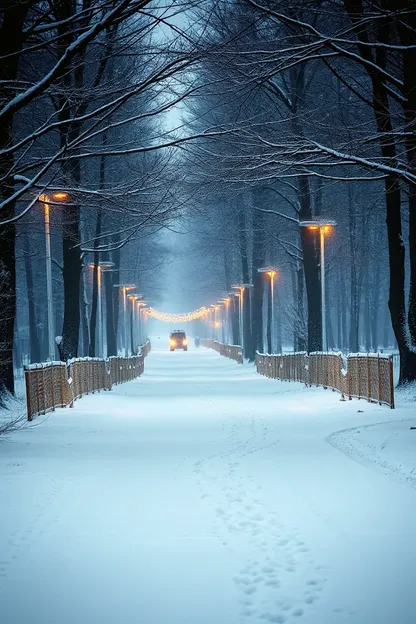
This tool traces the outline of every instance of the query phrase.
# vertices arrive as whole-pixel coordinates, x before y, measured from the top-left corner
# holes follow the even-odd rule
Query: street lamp
[[[321,286],[321,314],[322,336],[322,348],[323,352],[327,352],[327,340],[326,317],[326,304],[325,281],[325,236],[331,234],[337,222],[330,220],[306,220],[298,222],[300,227],[305,227],[311,231],[319,231],[320,237],[320,264]]]
[[[48,330],[48,340],[49,360],[52,361],[55,359],[55,345],[53,307],[52,271],[51,249],[50,232],[50,206],[55,202],[66,202],[71,197],[68,193],[61,191],[52,194],[53,195],[41,194],[39,197],[39,201],[43,204],[44,210],[45,235],[46,257],[46,272],[47,294],[47,308]]]
[[[270,268],[259,268],[257,272],[266,274],[270,278],[271,300],[271,326],[272,324],[271,333],[272,353],[275,346],[275,322],[274,299],[274,280],[277,275],[277,270],[269,267]]]
[[[98,309],[98,327],[99,347],[96,352],[100,354],[104,358],[104,332],[102,318],[103,320],[102,295],[102,276],[101,274],[103,270],[108,270],[115,266],[113,262],[100,262],[96,265],[92,263],[89,266],[94,269],[97,266],[97,287]]]
[[[139,345],[143,345],[142,334],[142,325],[141,310],[142,306],[143,308],[147,306],[146,302],[138,300],[136,303],[138,311],[138,339]]]
[[[218,312],[220,308],[220,305],[216,304],[212,305],[214,312],[214,331],[215,339],[219,341],[219,335],[218,328],[220,327],[219,316]]]
[[[127,292],[135,289],[137,287],[133,284],[115,284],[114,287],[122,289],[123,300],[124,322],[124,345],[125,357],[129,356],[128,355],[128,333],[127,310]]]
[[[140,310],[140,312],[143,312],[143,318],[142,316],[143,324],[144,334],[142,337],[142,342],[146,341],[147,336],[146,335],[146,331],[144,328],[150,315],[150,311],[149,306],[145,301],[143,306]]]
[[[253,284],[238,284],[236,285],[232,285],[231,288],[238,291],[239,299],[239,308],[240,330],[240,345],[244,355],[244,294],[245,290],[253,287]]]
[[[231,302],[231,298],[229,297],[225,297],[220,300],[223,304],[224,304],[226,313],[227,336],[227,338],[228,343],[230,343],[230,333],[229,312],[229,306]]]
[[[135,324],[135,302],[143,296],[140,294],[130,294],[126,297],[131,300],[132,305],[131,316],[131,328],[130,333],[131,343],[131,347],[132,355],[136,354],[135,353],[135,344],[134,346],[135,339],[135,335],[134,337],[135,331],[134,332]]]

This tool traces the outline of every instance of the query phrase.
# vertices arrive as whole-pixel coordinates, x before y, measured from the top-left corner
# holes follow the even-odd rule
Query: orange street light
[[[124,344],[125,356],[128,356],[128,336],[127,325],[128,327],[127,318],[127,292],[135,289],[137,287],[133,284],[125,283],[115,284],[114,287],[120,288],[122,291],[123,300],[124,322]]]
[[[239,322],[240,328],[240,345],[244,355],[244,294],[245,290],[253,287],[253,284],[246,284],[241,284],[231,285],[232,289],[238,290],[239,300],[239,318],[240,324]]]
[[[278,273],[276,269],[268,267],[269,268],[259,268],[258,271],[259,273],[263,273],[269,276],[270,280],[271,296],[271,348],[272,353],[275,346],[275,322],[274,299],[274,280]]]
[[[337,222],[330,220],[306,220],[299,222],[299,227],[305,227],[312,231],[319,231],[320,237],[320,262],[321,284],[321,314],[322,336],[322,349],[325,353],[327,349],[326,309],[325,278],[325,236],[331,234]]]
[[[42,193],[37,199],[43,204],[44,212],[45,234],[46,260],[46,272],[47,294],[47,307],[48,329],[48,334],[49,358],[52,362],[55,358],[55,344],[54,327],[53,304],[52,273],[51,248],[50,233],[50,210],[51,198],[46,193]],[[62,193],[66,197],[56,198],[53,193],[52,198],[61,201],[68,199],[70,197],[68,193]]]
[[[97,264],[91,262],[88,267],[93,268],[97,267],[97,287],[98,309],[98,325],[99,329],[98,333],[99,339],[99,346],[98,353],[104,358],[104,332],[103,321],[102,298],[102,271],[110,269],[114,266],[114,262],[104,261]]]
[[[69,193],[62,191],[57,191],[52,194],[52,199],[56,201],[65,201],[69,199],[70,197]]]

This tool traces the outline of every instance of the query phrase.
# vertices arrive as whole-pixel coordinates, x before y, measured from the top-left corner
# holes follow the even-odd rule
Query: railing
[[[73,406],[74,401],[84,395],[102,390],[111,390],[112,385],[130,381],[140,376],[144,370],[144,359],[152,348],[148,340],[141,348],[139,355],[125,358],[119,357],[112,357],[107,360],[96,358],[79,358],[71,360],[67,363],[61,362],[50,362],[39,364],[33,364],[25,367],[26,395],[28,420],[32,421],[34,416],[52,411],[57,407]]]
[[[78,358],[69,361],[67,369],[68,375],[67,382],[70,388],[71,402],[71,406],[75,400],[87,394],[102,390],[111,390],[111,378],[108,374],[105,360],[97,358]]]
[[[287,381],[298,381],[310,385],[318,385],[338,391],[349,398],[362,398],[394,408],[393,360],[391,356],[386,356],[379,354],[351,354],[344,358],[340,353],[299,353],[283,355],[269,355],[256,353],[256,365],[258,373],[271,378]]]
[[[109,358],[109,365],[110,377],[112,381],[112,384],[118,384],[133,380],[141,375],[144,370],[144,354],[127,358],[115,356]]]
[[[28,420],[32,421],[33,415],[41,413],[45,414],[59,406],[64,407],[69,404],[71,395],[67,375],[66,364],[62,362],[50,362],[41,364],[32,364],[25,367],[25,378]]]
[[[209,339],[201,339],[201,345],[215,350],[222,355],[239,363],[243,365],[243,357],[242,350],[241,346],[237,345],[230,345],[221,343],[215,340]]]

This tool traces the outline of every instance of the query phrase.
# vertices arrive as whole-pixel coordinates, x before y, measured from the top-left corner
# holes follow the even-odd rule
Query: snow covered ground
[[[414,624],[416,620],[416,430],[415,402],[400,402],[396,411],[359,401],[341,402],[338,393],[261,378],[252,367],[239,365],[205,349],[169,353],[164,342],[155,340],[143,378],[77,401],[74,409],[64,409],[37,419],[36,425],[0,440],[0,620],[2,624],[239,624],[258,622],[327,624]]]

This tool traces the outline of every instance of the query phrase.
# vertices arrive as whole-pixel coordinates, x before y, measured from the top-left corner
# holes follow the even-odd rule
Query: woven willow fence
[[[32,421],[34,416],[52,411],[57,407],[73,406],[74,401],[84,395],[102,390],[111,390],[113,385],[130,381],[142,375],[144,368],[144,359],[151,349],[150,341],[148,341],[141,349],[140,355],[125,358],[121,357],[112,357],[107,360],[96,358],[79,358],[71,360],[67,363],[61,362],[50,362],[39,364],[33,364],[25,367],[27,414],[28,420]]]
[[[220,354],[241,364],[243,364],[243,357],[242,350],[241,346],[237,345],[230,345],[221,343],[215,340],[209,339],[202,339],[201,342],[202,346],[216,350]]]
[[[313,353],[308,355],[304,353],[299,353],[283,355],[269,355],[256,353],[256,365],[258,373],[271,378],[286,381],[298,381],[310,385],[315,385],[339,391],[343,397],[365,399],[394,408],[393,357],[376,354],[352,354],[345,357],[338,353]]]

